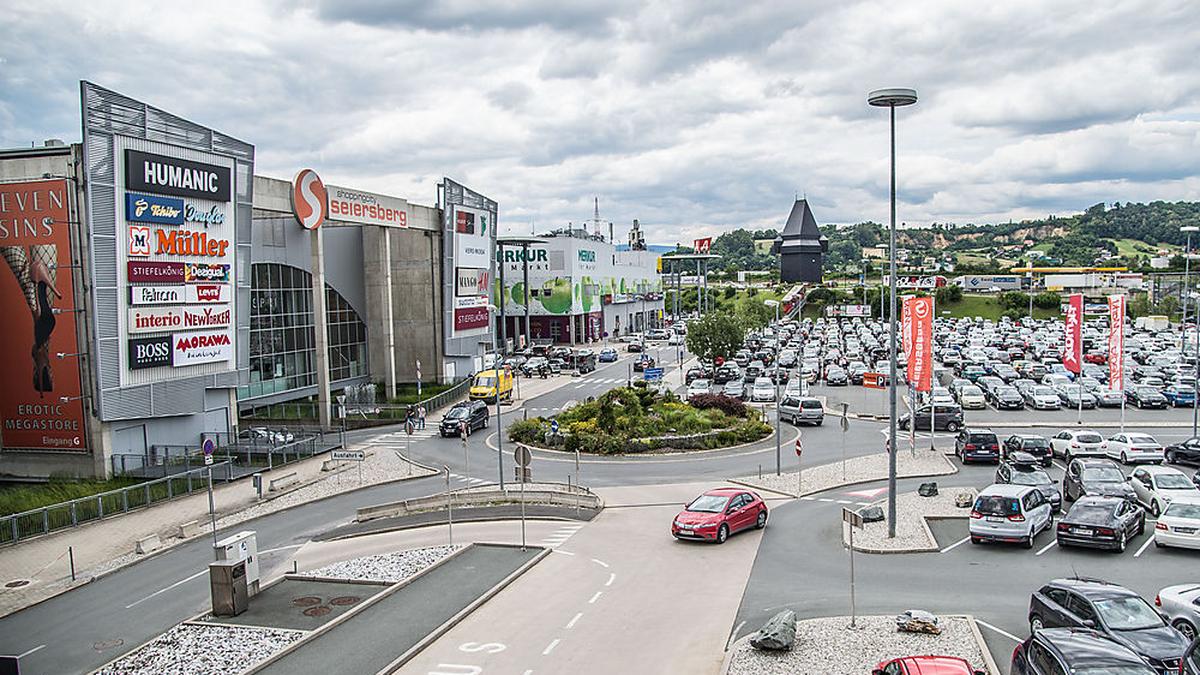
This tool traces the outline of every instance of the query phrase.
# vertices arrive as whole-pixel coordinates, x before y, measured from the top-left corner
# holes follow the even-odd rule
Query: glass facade
[[[252,265],[252,278],[250,332],[250,384],[239,387],[238,399],[245,400],[316,385],[315,335],[311,291],[311,276],[306,270],[275,263],[257,263]],[[334,382],[368,374],[365,324],[346,300],[326,284],[326,322],[328,328],[330,377]]]

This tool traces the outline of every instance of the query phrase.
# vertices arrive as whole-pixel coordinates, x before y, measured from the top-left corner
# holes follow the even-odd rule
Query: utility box
[[[249,603],[249,594],[247,582],[246,562],[242,560],[221,560],[209,564],[212,613],[216,616],[236,616],[246,611]]]
[[[215,556],[218,561],[224,561],[241,560],[245,562],[245,573],[248,590],[250,595],[258,594],[259,588],[260,572],[255,531],[242,531],[219,541],[215,545]]]

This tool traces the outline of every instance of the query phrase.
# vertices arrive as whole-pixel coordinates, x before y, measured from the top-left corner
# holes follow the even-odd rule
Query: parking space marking
[[[1147,540],[1137,551],[1134,555],[1134,558],[1139,558],[1154,541],[1153,533]]]
[[[601,566],[601,567],[608,568],[609,566],[606,562],[593,558],[592,557],[591,562],[592,562]]]
[[[809,501],[815,501],[816,499],[815,497],[807,496],[803,496],[799,498],[802,500]]]
[[[1018,643],[1024,642],[1024,640],[1002,629],[976,618],[975,620],[976,624],[989,629]]]
[[[944,548],[943,548],[938,552],[945,553],[955,548],[968,541],[971,537],[967,536],[956,542]]]
[[[1051,548],[1057,545],[1057,538],[1049,543],[1041,549],[1034,555],[1040,556]]]
[[[549,655],[556,646],[560,643],[560,639],[556,638],[547,646],[543,652],[543,655]]]
[[[597,591],[588,602],[588,604],[593,604],[603,595],[603,591]]]
[[[1065,473],[1066,472],[1066,468],[1065,466],[1054,459],[1052,459],[1052,464],[1057,468]]]
[[[579,612],[566,624],[565,629],[572,629],[579,619],[583,616],[583,612]]]
[[[610,573],[609,577],[605,584],[606,588],[607,587],[611,586],[613,582],[614,582],[616,577],[615,573]]]

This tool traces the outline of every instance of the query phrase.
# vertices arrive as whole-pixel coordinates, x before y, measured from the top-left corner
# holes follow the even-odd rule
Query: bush
[[[747,407],[741,400],[718,394],[702,394],[691,398],[689,402],[692,407],[702,410],[709,409],[716,409],[732,417],[743,418],[747,417]]]
[[[1035,307],[1043,309],[1058,309],[1061,305],[1061,298],[1060,293],[1045,291],[1039,293],[1034,296],[1034,303]]]
[[[544,418],[537,417],[526,420],[519,420],[511,424],[508,428],[508,436],[510,441],[532,444],[539,444],[544,442],[544,434],[549,429],[549,425]]]
[[[937,289],[935,292],[935,297],[938,304],[949,303],[956,303],[961,301],[963,296],[962,287],[957,285],[949,285]]]

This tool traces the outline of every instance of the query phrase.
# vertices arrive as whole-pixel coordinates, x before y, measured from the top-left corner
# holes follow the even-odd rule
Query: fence
[[[234,479],[259,471],[294,462],[344,446],[344,431],[340,429],[322,429],[318,427],[282,427],[268,430],[265,436],[252,430],[238,435],[220,433],[208,434],[215,442],[214,459],[230,463],[230,473]],[[116,454],[111,457],[114,475],[145,477],[158,477],[187,472],[203,465],[203,452],[199,446],[154,445],[142,454]]]
[[[466,397],[472,380],[468,378],[461,381],[454,386],[436,395],[413,404],[378,404],[368,410],[352,411],[347,411],[344,421],[346,428],[361,428],[398,423],[405,420],[410,409],[414,410],[419,406],[424,406],[428,415],[440,408],[458,401]]]
[[[213,480],[228,482],[234,477],[231,462],[223,461],[209,467],[199,468],[115,490],[14,514],[0,518],[0,545],[13,543],[23,539],[133,510],[206,489],[209,468],[213,470]]]

